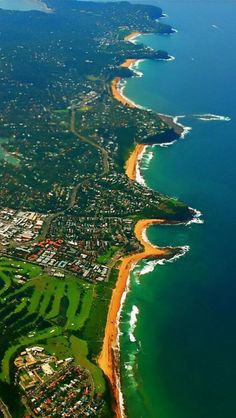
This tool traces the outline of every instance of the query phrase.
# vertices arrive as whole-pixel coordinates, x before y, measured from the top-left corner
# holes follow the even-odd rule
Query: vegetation
[[[124,2],[99,3],[70,0],[47,0],[47,4],[55,13],[0,11],[1,43],[0,58],[0,138],[0,206],[50,214],[45,221],[40,236],[42,240],[49,239],[41,247],[37,237],[33,242],[4,241],[0,251],[19,257],[28,257],[36,251],[46,259],[45,252],[54,252],[50,260],[56,265],[60,256],[65,264],[71,267],[71,258],[76,259],[76,267],[73,271],[84,271],[87,282],[64,269],[61,278],[55,277],[51,264],[44,262],[44,270],[38,265],[5,257],[0,257],[0,331],[1,335],[0,356],[0,390],[2,399],[8,404],[14,418],[22,417],[20,394],[14,384],[14,358],[25,347],[40,344],[59,358],[72,357],[91,372],[97,393],[109,401],[104,377],[96,362],[103,340],[108,308],[117,276],[117,269],[113,268],[109,277],[102,273],[101,283],[87,277],[88,269],[80,270],[78,266],[87,258],[105,265],[117,251],[126,252],[140,248],[133,234],[133,222],[142,217],[176,219],[187,220],[191,215],[186,205],[147,189],[126,178],[123,167],[129,151],[138,143],[163,142],[178,137],[175,131],[155,113],[142,109],[130,108],[114,100],[111,93],[111,80],[115,77],[127,78],[135,74],[130,70],[119,66],[127,58],[166,59],[169,55],[164,51],[155,51],[142,45],[135,45],[123,39],[131,31],[171,33],[171,28],[156,21],[161,15],[161,10],[155,6],[135,5]],[[52,239],[64,241],[61,252],[54,250]],[[90,269],[102,269],[109,272],[108,267],[93,264]],[[108,403],[103,412],[103,418],[110,416]],[[9,391],[14,397],[14,402],[9,397]]]
[[[127,58],[147,58],[154,59],[169,57],[166,53],[152,50],[141,45],[134,45],[123,40],[125,35],[133,29],[143,32],[163,32],[165,26],[160,26],[155,19],[161,16],[161,10],[153,6],[132,5],[126,2],[120,3],[98,3],[61,0],[48,0],[47,5],[56,12],[49,14],[34,12],[23,13],[0,10],[1,41],[0,62],[1,81],[0,98],[0,110],[1,114],[0,137],[8,139],[0,147],[0,176],[1,182],[0,203],[10,207],[48,212],[66,209],[70,203],[70,196],[73,192],[73,188],[83,175],[98,174],[102,171],[100,152],[93,147],[91,141],[83,142],[71,131],[71,107],[75,105],[78,110],[76,115],[78,132],[82,135],[91,137],[100,124],[98,143],[104,137],[104,145],[108,152],[109,137],[114,135],[119,146],[116,158],[121,170],[126,153],[126,148],[132,146],[134,139],[137,141],[135,125],[140,116],[148,121],[156,119],[157,127],[155,138],[159,131],[158,124],[168,130],[167,125],[161,123],[157,116],[136,110],[132,112],[112,101],[107,93],[111,79],[116,76],[130,77],[133,72],[119,66]],[[115,117],[116,121],[111,132],[107,131],[107,126]],[[129,127],[119,125],[125,117]],[[86,124],[86,129],[81,126]]]
[[[120,248],[116,246],[113,246],[108,249],[107,250],[105,253],[101,255],[97,258],[97,262],[103,264],[107,264],[111,259],[114,255]]]
[[[0,328],[2,337],[0,350],[1,362],[0,382],[4,388],[6,383],[12,385],[12,362],[17,353],[25,347],[39,344],[44,346],[49,353],[54,353],[60,358],[74,357],[78,363],[90,370],[98,393],[103,394],[106,390],[106,384],[101,371],[95,364],[96,358],[101,349],[108,306],[111,292],[114,281],[111,281],[107,286],[86,283],[75,276],[69,275],[62,280],[46,275],[39,266],[2,257],[0,261],[0,277],[1,289],[0,308],[1,324]],[[25,280],[24,284],[19,284],[19,280]],[[4,390],[1,395],[4,399]]]

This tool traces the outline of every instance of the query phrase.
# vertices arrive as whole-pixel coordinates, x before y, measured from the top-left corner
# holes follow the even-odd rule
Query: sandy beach
[[[125,37],[124,40],[125,42],[129,42],[136,38],[137,36],[141,35],[141,33],[137,31],[135,31]]]
[[[121,80],[121,78],[119,77],[117,77],[113,79],[111,86],[111,91],[114,98],[119,101],[124,105],[131,108],[135,108],[138,107],[135,103],[130,100],[123,95],[119,85]],[[134,64],[140,60],[137,59],[127,59],[119,66],[125,68],[129,68],[131,69]]]
[[[122,91],[121,91],[119,86],[121,79],[120,77],[117,77],[113,79],[111,86],[111,92],[114,98],[120,102],[124,105],[131,108],[135,108],[140,107],[137,105],[122,94]],[[175,132],[178,136],[184,135],[185,129],[181,124],[177,123],[173,117],[168,115],[158,114],[159,118],[164,122],[168,124]],[[127,59],[122,65],[121,63],[121,67],[127,67],[125,68],[132,66],[135,62],[139,61],[135,59]]]
[[[168,248],[161,248],[155,247],[145,239],[145,231],[150,225],[157,224],[164,224],[167,222],[162,219],[145,219],[137,222],[135,226],[135,236],[143,247],[143,252],[132,254],[121,259],[121,263],[119,267],[119,272],[116,286],[113,291],[110,303],[104,337],[102,350],[98,359],[98,363],[108,380],[113,394],[114,401],[113,408],[116,418],[123,418],[122,403],[120,388],[119,369],[119,349],[118,334],[119,328],[118,320],[122,302],[122,297],[126,290],[130,273],[136,263],[145,258],[166,258],[172,250]],[[126,174],[130,180],[135,181],[137,176],[137,167],[138,161],[145,147],[145,144],[137,144],[134,150],[129,157],[125,165],[125,170]],[[117,77],[112,81],[111,90],[113,97],[125,105],[131,108],[136,107],[135,103],[126,98],[119,89],[120,77]],[[128,68],[134,64],[138,60],[132,59],[128,59],[120,66]],[[133,32],[123,39],[128,42],[141,33]],[[173,125],[173,118],[162,115],[162,120]]]
[[[132,254],[122,259],[120,265],[118,278],[115,289],[113,291],[108,313],[108,315],[102,351],[97,362],[108,379],[110,384],[114,399],[113,409],[114,409],[116,418],[123,418],[122,411],[122,405],[120,397],[119,366],[118,324],[117,322],[122,302],[122,296],[126,290],[131,270],[137,262],[145,258],[163,258],[167,256],[169,252],[169,248],[159,248],[152,246],[149,242],[145,240],[145,232],[148,227],[153,224],[163,224],[167,221],[159,219],[147,219],[138,221],[135,227],[135,235],[143,247],[143,252]],[[126,163],[125,168],[126,174],[130,180],[135,181],[136,179],[136,169],[139,158],[145,147],[145,144],[137,144]]]
[[[112,82],[111,88],[112,94],[115,99],[119,101],[126,106],[131,107],[129,108],[134,108],[136,107],[135,104],[130,101],[122,95],[119,89],[119,84],[121,79],[120,77],[116,77]]]
[[[120,88],[120,85],[121,77],[117,77],[113,79],[111,86],[111,91],[114,98],[119,101],[124,105],[128,107],[133,108],[139,107],[139,106],[129,99],[123,94]],[[159,118],[173,129],[178,136],[182,136],[185,132],[185,130],[184,126],[177,122],[176,118],[171,117],[173,116],[161,114],[158,113]],[[135,63],[139,61],[138,59],[127,59],[119,66],[125,68],[131,68],[132,70],[132,67]],[[137,35],[132,35],[132,38],[133,37],[137,36],[138,32],[134,32],[132,33]],[[128,36],[124,39],[128,40],[129,36]]]
[[[160,224],[165,223],[165,220],[159,220],[147,219],[138,221],[135,227],[135,234],[145,250],[142,252],[133,254],[123,258],[120,265],[118,278],[115,289],[113,291],[108,313],[108,315],[102,351],[99,357],[98,362],[99,365],[108,379],[113,393],[115,403],[113,407],[117,418],[122,418],[122,414],[120,402],[119,381],[119,368],[118,347],[118,343],[117,339],[118,335],[118,330],[117,319],[121,305],[122,296],[125,291],[130,272],[134,265],[139,261],[145,258],[163,258],[167,256],[170,250],[167,248],[160,248],[154,247],[144,239],[144,232],[151,224]]]
[[[137,59],[127,59],[119,66],[125,68],[129,68],[134,65],[137,61],[140,61]]]
[[[130,155],[125,165],[125,172],[127,176],[128,176],[130,180],[135,181],[136,179],[136,171],[139,158],[143,151],[145,147],[145,145],[143,144],[137,144],[134,150]]]

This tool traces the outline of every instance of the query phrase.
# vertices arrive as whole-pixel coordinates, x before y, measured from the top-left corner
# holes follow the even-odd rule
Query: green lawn
[[[108,307],[111,293],[111,289],[108,284],[91,284],[72,274],[67,276],[62,280],[45,274],[40,266],[3,257],[0,260],[0,315],[1,319],[0,328],[1,335],[0,356],[1,360],[0,367],[0,378],[2,382],[12,383],[12,364],[17,353],[25,347],[37,344],[43,344],[49,352],[55,353],[60,359],[70,356],[74,357],[78,363],[89,369],[93,377],[96,389],[100,393],[105,392],[105,381],[102,373],[96,364],[96,357],[101,349]],[[25,277],[25,283],[18,283],[19,275]]]
[[[97,258],[97,262],[101,264],[107,264],[111,259],[114,254],[119,250],[120,250],[120,247],[116,246],[112,246],[103,254]]]

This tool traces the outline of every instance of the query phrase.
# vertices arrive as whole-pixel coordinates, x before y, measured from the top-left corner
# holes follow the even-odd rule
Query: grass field
[[[121,247],[113,246],[111,246],[105,253],[99,256],[98,255],[97,261],[98,263],[103,264],[107,264],[111,259],[114,255],[115,253],[121,249]]]
[[[111,294],[113,282],[106,284],[92,284],[82,280],[73,275],[69,275],[62,279],[55,278],[44,273],[40,266],[3,257],[0,260],[0,329],[1,335],[0,356],[1,360],[0,367],[0,378],[2,382],[12,383],[12,363],[16,355],[22,348],[37,344],[44,345],[49,352],[54,353],[60,358],[74,357],[78,363],[89,369],[92,375],[97,392],[103,394],[106,388],[105,381],[101,371],[96,364],[96,358],[101,348],[108,306]]]

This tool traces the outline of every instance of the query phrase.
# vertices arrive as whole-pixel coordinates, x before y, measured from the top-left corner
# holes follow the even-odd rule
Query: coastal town
[[[185,222],[193,216],[187,205],[174,198],[165,196],[138,183],[142,174],[139,162],[146,145],[167,143],[180,138],[183,128],[172,120],[140,107],[126,98],[123,93],[123,81],[138,74],[134,66],[138,59],[171,59],[166,51],[157,51],[132,41],[141,33],[171,34],[173,28],[157,20],[163,15],[161,9],[152,6],[123,3],[99,3],[47,0],[47,13],[19,13],[0,10],[0,20],[2,37],[0,75],[1,88],[0,149],[0,177],[2,186],[0,192],[0,308],[2,341],[0,349],[0,399],[8,406],[13,418],[44,417],[94,417],[109,418],[115,414],[117,418],[121,418],[121,407],[119,399],[119,352],[117,343],[119,315],[122,297],[126,289],[130,270],[135,263],[144,258],[170,258],[181,252],[181,248],[156,248],[146,241],[145,232],[148,225],[169,222]],[[7,395],[12,391],[14,398]]]
[[[0,211],[0,246],[5,247],[13,243],[21,243],[33,240],[37,238],[38,234],[41,229],[45,219],[47,215],[33,212],[28,212],[6,208],[2,208]]]
[[[29,414],[24,417],[29,416],[37,417],[41,416],[46,417],[67,417],[90,416],[88,417],[98,416],[99,411],[102,401],[96,397],[93,380],[88,370],[82,368],[76,365],[73,358],[62,359],[60,360],[54,356],[46,353],[43,347],[39,346],[25,348],[14,361],[17,371],[15,378],[15,382],[20,386],[24,393],[23,401]]]

